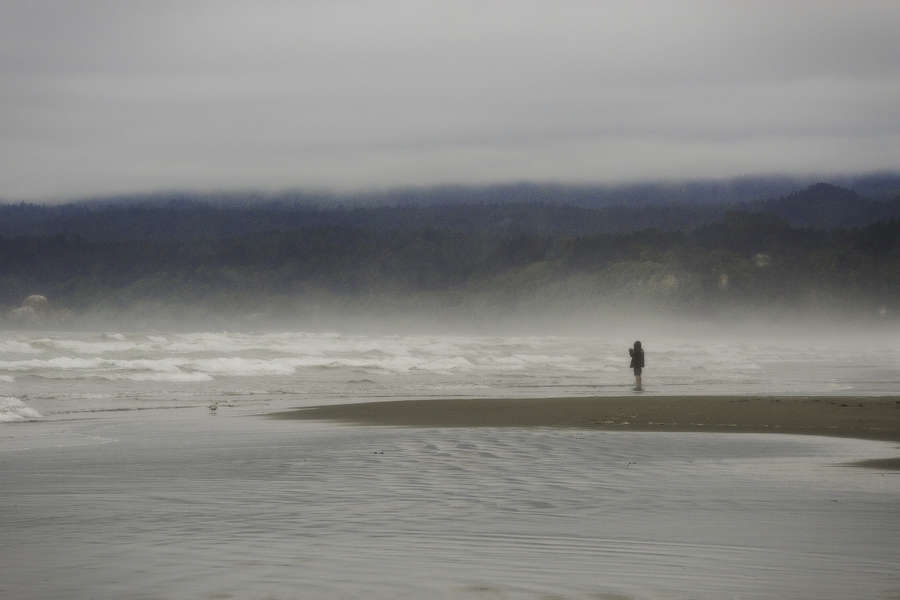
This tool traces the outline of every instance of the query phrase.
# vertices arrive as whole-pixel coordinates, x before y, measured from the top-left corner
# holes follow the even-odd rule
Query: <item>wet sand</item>
[[[604,432],[557,428],[439,428],[383,427],[251,417],[242,408],[222,406],[214,417],[203,406],[185,410],[130,412],[4,427],[4,434],[26,439],[31,449],[0,452],[0,565],[0,599],[45,600],[140,598],[446,598],[456,600],[564,598],[664,598],[797,600],[895,597],[899,589],[900,481],[891,472],[835,467],[842,462],[892,457],[892,443],[808,436]]]
[[[704,431],[806,434],[851,437],[900,442],[900,396],[862,397],[656,396],[628,396],[624,397],[588,397],[521,399],[451,399],[390,401],[312,407],[277,413],[272,417],[286,419],[329,420],[370,425],[423,427],[542,427],[654,431]]]

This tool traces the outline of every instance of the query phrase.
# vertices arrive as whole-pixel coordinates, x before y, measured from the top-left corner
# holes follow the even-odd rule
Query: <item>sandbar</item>
[[[489,398],[461,398],[385,401],[308,407],[271,414],[273,418],[334,421],[356,424],[407,427],[539,427],[645,431],[779,433],[838,436],[900,442],[900,396],[863,397],[807,396],[651,396],[635,395],[614,397],[578,397],[499,399]],[[900,458],[860,465],[882,468],[897,468]]]

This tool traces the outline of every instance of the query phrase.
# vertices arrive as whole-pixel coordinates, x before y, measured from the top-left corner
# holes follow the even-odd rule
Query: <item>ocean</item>
[[[626,350],[634,340],[589,337],[409,335],[358,335],[303,332],[89,333],[3,332],[0,341],[0,422],[41,418],[62,419],[94,412],[188,408],[215,403],[246,412],[316,404],[398,398],[456,397],[545,397],[628,394],[633,383]],[[644,382],[648,394],[880,395],[896,393],[900,387],[900,343],[897,338],[802,341],[687,339],[644,340],[647,360]]]

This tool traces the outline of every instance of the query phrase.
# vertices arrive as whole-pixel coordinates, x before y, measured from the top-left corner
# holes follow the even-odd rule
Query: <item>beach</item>
[[[900,441],[900,396],[863,397],[800,396],[634,396],[500,399],[474,399],[470,398],[392,401],[319,406],[277,413],[273,417],[285,419],[330,420],[372,425],[423,427],[539,427],[655,431],[699,431],[810,434],[892,441]]]
[[[21,600],[145,598],[478,598],[773,599],[896,598],[900,585],[898,442],[900,352],[892,338],[877,345],[743,342],[696,344],[656,341],[643,394],[634,393],[619,340],[562,337],[374,336],[315,333],[19,332],[0,337],[0,501],[3,506],[0,597]]]

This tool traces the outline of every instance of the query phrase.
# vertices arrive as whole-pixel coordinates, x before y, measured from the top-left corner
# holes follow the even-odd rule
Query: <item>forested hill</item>
[[[736,209],[775,215],[796,226],[826,229],[860,226],[900,216],[900,196],[872,199],[845,188],[822,183],[781,196],[739,201],[728,201],[743,194],[724,194],[718,203],[703,195],[696,198],[675,190],[669,196],[640,194],[641,188],[628,188],[634,196],[618,195],[619,203],[591,207],[589,188],[533,186],[485,188],[440,188],[414,196],[398,192],[392,204],[378,202],[371,206],[360,202],[338,205],[338,199],[319,196],[286,196],[275,199],[255,196],[157,196],[119,202],[90,202],[47,206],[27,204],[0,205],[0,235],[7,237],[24,236],[73,235],[96,241],[223,239],[273,231],[287,231],[331,227],[347,227],[381,232],[394,231],[412,232],[430,228],[469,234],[507,235],[580,236],[602,233],[623,233],[651,228],[669,231],[686,231],[721,220],[726,211]]]
[[[461,232],[444,229],[386,230],[332,225],[214,239],[100,241],[72,235],[0,237],[0,305],[17,306],[27,294],[39,293],[74,311],[126,311],[133,307],[153,305],[190,306],[207,311],[293,313],[352,305],[403,310],[425,306],[451,310],[504,311],[532,307],[566,310],[606,304],[655,305],[705,312],[723,307],[829,307],[891,317],[900,311],[900,220],[885,221],[858,229],[819,230],[794,228],[773,215],[730,212],[720,221],[685,232],[653,229],[630,233],[569,236],[522,233],[498,236],[490,232]]]
[[[9,314],[30,294],[46,294],[52,305],[78,312],[124,312],[149,306],[186,307],[226,314],[306,314],[325,309],[338,312],[350,306],[401,311],[425,307],[442,311],[576,310],[601,305],[664,307],[705,313],[727,307],[812,309],[830,308],[888,318],[900,314],[900,196],[888,197],[889,180],[872,197],[832,184],[819,183],[778,196],[730,202],[693,201],[643,202],[590,206],[572,201],[587,189],[558,187],[440,188],[415,201],[330,204],[335,198],[306,202],[297,198],[164,196],[126,201],[55,205],[0,205],[0,316]],[[475,197],[494,198],[503,189],[503,201],[472,201]],[[550,190],[566,192],[549,202],[543,194]]]
[[[888,201],[878,201],[865,198],[850,190],[824,183],[818,183],[808,188],[779,198],[745,204],[748,210],[775,215],[796,226],[826,229],[861,226],[883,220],[900,217],[900,196]]]
[[[197,203],[177,204],[169,206],[107,206],[97,207],[77,205],[50,207],[27,205],[0,206],[0,236],[44,236],[61,234],[78,236],[95,241],[223,239],[273,231],[289,231],[334,227],[355,228],[374,231],[418,231],[430,228],[464,233],[562,235],[571,236],[632,231],[651,227],[669,230],[686,229],[717,220],[726,212],[723,207],[677,206],[585,208],[565,205],[512,203],[496,204],[465,204],[392,207],[313,208],[302,206],[269,205],[241,207],[220,207]]]

